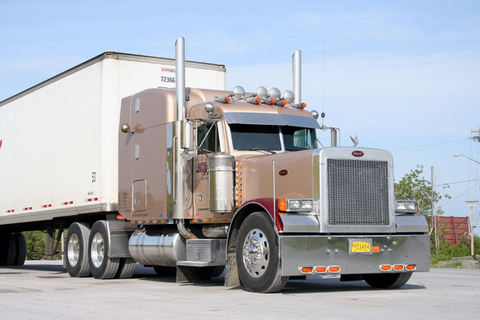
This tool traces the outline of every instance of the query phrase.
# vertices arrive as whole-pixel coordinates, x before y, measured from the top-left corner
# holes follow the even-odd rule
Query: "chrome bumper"
[[[309,274],[317,275],[328,274],[355,274],[382,273],[380,266],[385,265],[398,266],[415,265],[415,271],[430,271],[430,239],[428,234],[423,235],[393,235],[389,236],[369,235],[339,235],[335,236],[309,235],[280,235],[281,268],[283,276],[295,276]],[[364,253],[352,253],[350,247],[353,240],[364,240],[370,243],[374,252]],[[312,268],[312,273],[302,273],[301,268]],[[401,270],[388,272],[406,272],[405,268]],[[318,272],[314,272],[317,266]]]

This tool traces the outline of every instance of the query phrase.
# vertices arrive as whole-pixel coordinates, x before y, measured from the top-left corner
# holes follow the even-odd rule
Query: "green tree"
[[[427,180],[422,176],[423,170],[423,166],[418,166],[418,164],[416,169],[412,169],[410,173],[406,174],[398,183],[395,183],[395,198],[405,200],[417,200],[419,207],[419,213],[424,214],[430,224],[432,197],[432,189],[431,182]],[[433,200],[437,203],[443,198],[451,199],[451,197],[447,194],[442,194],[434,190]],[[439,208],[437,208],[437,214],[442,216],[443,211]],[[450,188],[446,184],[442,189]]]
[[[27,245],[27,260],[40,260],[45,254],[45,231],[28,231],[23,233],[25,237]]]

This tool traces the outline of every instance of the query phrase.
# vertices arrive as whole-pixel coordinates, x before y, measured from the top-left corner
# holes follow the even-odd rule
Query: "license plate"
[[[371,254],[372,252],[372,240],[370,239],[359,239],[361,240],[353,239],[349,239],[349,253],[351,254],[355,254],[359,253],[364,254]]]

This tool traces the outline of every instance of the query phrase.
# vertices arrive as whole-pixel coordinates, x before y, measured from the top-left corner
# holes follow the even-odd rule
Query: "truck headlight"
[[[395,212],[398,214],[417,213],[418,213],[418,202],[414,200],[395,200]]]
[[[313,199],[290,198],[283,198],[278,201],[278,209],[283,212],[310,212],[314,210],[314,204]]]

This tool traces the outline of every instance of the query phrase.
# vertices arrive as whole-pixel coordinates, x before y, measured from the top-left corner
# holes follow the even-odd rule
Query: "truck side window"
[[[304,150],[311,149],[316,149],[316,137],[314,129],[294,127],[282,127],[282,131],[284,140],[285,150],[290,151]]]
[[[201,149],[205,149],[212,152],[216,152],[220,151],[220,144],[218,135],[218,131],[217,124],[213,123],[214,124],[203,124],[197,127],[197,147]]]

